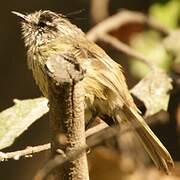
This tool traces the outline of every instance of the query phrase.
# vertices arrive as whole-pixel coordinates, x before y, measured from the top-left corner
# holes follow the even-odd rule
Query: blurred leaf
[[[171,32],[169,36],[164,39],[163,43],[167,51],[173,55],[174,56],[174,60],[172,66],[173,70],[178,73],[180,73],[180,29],[176,30],[175,30]]]
[[[154,3],[149,10],[149,13],[150,17],[154,18],[155,20],[159,22],[165,26],[169,28],[176,28],[178,24],[178,20],[180,13],[180,1],[178,0],[172,0],[165,3]]]
[[[167,50],[171,52],[172,53],[174,54],[172,55],[178,55],[180,51],[180,29],[176,29],[178,30],[174,30],[169,34],[170,35],[166,37],[163,42],[164,42],[164,44]]]
[[[152,60],[154,61],[152,63],[163,69],[168,70],[170,66],[171,60],[171,55],[168,55],[162,43],[162,39],[158,33],[154,31],[145,31],[147,32],[140,33],[132,38],[130,42],[131,47],[137,51],[140,52],[148,58]],[[144,77],[150,70],[149,69],[146,65],[139,61],[135,59],[132,59],[132,61],[130,61],[130,70],[133,75],[140,78]]]
[[[131,90],[132,94],[133,94],[145,104],[146,108],[146,112],[145,117],[150,116],[160,111],[160,110],[164,110],[166,111],[168,106],[169,98],[170,97],[169,92],[172,89],[171,80],[167,75],[166,73],[165,73],[161,70],[157,68],[156,68],[145,77]]]
[[[15,105],[5,110],[0,113],[0,149],[6,148],[7,147],[11,145],[17,137],[21,135],[30,125],[46,113],[48,112],[48,109],[47,104],[48,100],[45,98],[36,98],[38,99],[19,100],[14,100],[15,104]]]

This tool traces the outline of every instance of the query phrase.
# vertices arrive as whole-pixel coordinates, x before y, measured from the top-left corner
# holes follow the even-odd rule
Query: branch
[[[97,41],[99,37],[99,35],[110,32],[116,29],[118,29],[124,25],[131,23],[138,23],[146,25],[155,30],[161,33],[166,36],[170,34],[170,30],[166,28],[157,22],[149,18],[143,14],[142,13],[125,10],[119,12],[105,20],[94,27],[86,34],[88,39],[92,40],[93,41]]]
[[[45,144],[36,146],[29,146],[25,149],[12,152],[8,152],[4,153],[5,152],[0,152],[0,159],[1,163],[3,161],[7,161],[9,159],[19,160],[22,157],[32,157],[33,154],[37,153],[51,149],[51,144],[49,143]],[[106,128],[108,125],[103,122],[99,124],[94,127],[91,128],[86,131],[85,134],[86,138],[87,138]]]
[[[58,153],[59,149],[65,154],[78,150],[86,145],[85,132],[84,107],[84,90],[81,81],[83,79],[84,73],[77,61],[74,57],[65,54],[63,55],[57,55],[48,60],[46,64],[46,68],[48,76],[48,96],[50,108],[49,111],[49,117],[51,133],[52,138],[51,147],[51,155],[53,159]],[[68,179],[75,180],[89,180],[88,168],[87,161],[86,153],[84,152],[74,160],[68,162],[62,167],[57,167],[47,179],[60,179],[64,180]],[[38,178],[35,179],[38,180]]]
[[[145,64],[152,70],[154,69],[154,65],[151,60],[140,53],[136,51],[124,43],[120,41],[116,38],[111,35],[107,34],[101,34],[99,37],[99,39],[105,42],[110,44],[118,50],[122,52],[131,57],[138,59],[138,60],[143,62]]]
[[[26,149],[13,152],[8,152],[6,153],[0,152],[0,161],[5,161],[9,159],[19,160],[20,158],[20,157],[24,156],[25,157],[30,157],[33,155],[31,154],[37,153],[50,149],[51,147],[50,143],[47,143],[47,144],[35,146],[33,147],[27,147]]]
[[[67,156],[58,155],[53,159],[52,159],[46,164],[45,164],[43,168],[39,170],[35,177],[35,180],[41,180],[45,179],[48,174],[55,168],[58,166],[63,165],[68,162],[73,160],[84,152],[90,148],[92,148],[102,144],[102,142],[111,138],[117,135],[121,134],[121,135],[125,133],[126,132],[133,130],[133,128],[125,126],[122,126],[121,128],[121,132],[119,126],[117,126],[113,128],[111,127],[107,127],[100,131],[94,135],[89,137],[87,140],[87,145],[85,145],[79,149],[75,150],[76,151],[69,152],[65,155]]]
[[[76,150],[68,153],[64,155],[66,156],[58,155],[53,159],[52,159],[46,164],[45,164],[43,168],[39,170],[35,177],[35,180],[43,180],[52,170],[58,166],[64,165],[67,162],[73,160],[90,148],[96,147],[100,145],[105,141],[112,138],[113,137],[122,135],[130,131],[135,131],[133,130],[139,127],[139,125],[135,124],[131,127],[126,125],[121,124],[121,127],[118,126],[118,125],[112,128],[113,127],[110,127],[104,123],[102,123],[90,129],[86,132],[86,137],[87,135],[86,141],[87,145],[85,145],[79,149]],[[148,124],[152,124],[157,122],[157,120],[156,118],[152,119],[150,117],[147,121]]]
[[[22,157],[32,157],[33,154],[48,150],[52,149],[51,148],[51,144],[49,143],[45,144],[36,146],[30,146],[25,149],[12,152],[8,152],[4,153],[5,152],[0,152],[0,161],[7,161],[9,159],[19,160]],[[89,129],[85,132],[86,139],[90,138],[89,137],[94,135],[100,131],[101,131],[108,127],[108,125],[103,122],[101,122],[101,123]],[[165,123],[163,122],[167,121],[166,112],[160,114],[154,115],[153,118],[148,118],[146,122],[149,124],[152,124],[157,123],[158,120],[161,123]]]
[[[166,36],[170,34],[170,30],[167,29],[158,23],[144,15],[144,14],[138,12],[134,12],[126,10],[124,10],[110,17],[97,25],[90,30],[86,35],[86,36],[89,40],[94,41],[101,40],[112,45],[114,47],[128,56],[132,57],[141,61],[146,64],[149,68],[153,70],[155,66],[150,62],[154,62],[142,55],[141,53],[137,52],[126,44],[121,41],[117,39],[113,36],[108,34],[114,30],[118,29],[124,25],[128,24],[129,23],[138,23],[142,24],[147,25],[151,28],[161,33]]]

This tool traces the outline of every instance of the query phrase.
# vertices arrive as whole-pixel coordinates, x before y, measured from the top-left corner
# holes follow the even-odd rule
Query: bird
[[[138,138],[153,161],[158,168],[168,174],[169,174],[174,165],[172,158],[168,151],[165,147],[149,127],[140,113],[128,89],[121,65],[117,63],[100,47],[92,41],[88,40],[84,32],[70,21],[66,16],[60,13],[56,13],[49,10],[40,10],[32,13],[24,14],[14,11],[12,12],[21,18],[22,28],[22,34],[27,52],[27,61],[29,69],[31,70],[37,85],[38,85],[43,95],[48,98],[48,88],[46,66],[48,59],[56,58],[59,56],[69,59],[76,59],[85,73],[82,83],[85,93],[85,121],[88,123],[92,119],[97,116],[101,117],[107,123],[113,126],[117,124],[120,125],[123,123],[131,127]]]

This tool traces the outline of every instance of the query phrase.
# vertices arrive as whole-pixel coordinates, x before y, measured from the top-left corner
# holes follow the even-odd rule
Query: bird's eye
[[[43,27],[47,26],[47,24],[45,22],[41,21],[39,21],[38,26]]]
[[[52,29],[53,28],[54,30],[55,26],[53,23],[53,14],[48,11],[44,11],[46,12],[42,12],[44,13],[40,15],[39,19],[38,26],[42,28],[46,27]]]
[[[53,20],[51,14],[47,13],[44,13],[43,15],[42,13],[39,19],[39,23],[43,22],[43,23],[47,24],[45,22],[53,23],[52,22]]]

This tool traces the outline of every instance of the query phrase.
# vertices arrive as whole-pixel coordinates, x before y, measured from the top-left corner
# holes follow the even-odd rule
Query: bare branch
[[[49,59],[46,63],[46,68],[48,76],[48,97],[50,106],[49,113],[50,126],[52,139],[51,146],[51,155],[53,159],[58,153],[60,148],[64,155],[65,154],[75,151],[86,145],[85,132],[84,107],[84,90],[81,81],[83,79],[84,73],[77,61],[75,57],[70,56],[67,54],[62,55],[57,55]],[[75,159],[67,163],[62,167],[57,167],[48,178],[52,179],[60,179],[64,180],[68,179],[77,180],[89,180],[89,176],[88,169],[86,153],[84,152],[79,156]]]
[[[146,65],[152,69],[154,69],[153,61],[152,61],[148,58],[142,55],[141,53],[137,52],[133,49],[121,41],[117,39],[113,36],[108,34],[112,31],[118,29],[124,25],[130,23],[138,23],[147,25],[152,28],[158,31],[164,35],[168,35],[171,31],[160,25],[160,24],[149,18],[143,14],[138,12],[134,12],[126,10],[124,10],[110,17],[97,25],[93,28],[86,34],[87,38],[93,41],[101,40],[105,42],[110,44],[117,49],[122,52],[129,56],[139,60],[146,64]]]
[[[150,62],[154,62],[144,56],[140,53],[129,47],[129,46],[122,42],[117,39],[111,35],[107,34],[101,34],[99,37],[99,39],[105,42],[110,44],[117,49],[122,52],[131,57],[138,59],[140,61],[141,61],[149,67],[149,68],[154,69],[154,67],[153,63]]]
[[[22,157],[24,156],[25,157],[31,157],[33,153],[34,154],[37,153],[50,149],[51,146],[49,142],[48,144],[40,145],[32,147],[27,147],[26,149],[13,152],[8,152],[6,153],[0,152],[0,161],[6,161],[7,159],[11,159],[18,160]]]
[[[22,157],[32,157],[33,154],[48,150],[50,150],[51,146],[51,144],[49,143],[45,144],[36,146],[30,146],[25,149],[12,152],[8,152],[4,153],[5,152],[0,152],[0,161],[7,161],[8,159],[12,159],[17,160]],[[90,138],[89,137],[94,135],[100,131],[101,131],[108,127],[108,125],[103,122],[101,122],[101,123],[89,129],[85,132],[86,139]],[[160,123],[164,123],[165,120],[166,122],[167,117],[166,117],[167,115],[164,111],[164,113],[153,116],[153,118],[149,118],[147,121],[148,125],[149,124],[157,123],[158,120]]]
[[[92,148],[96,146],[101,145],[103,141],[107,140],[117,135],[121,134],[121,135],[125,133],[126,132],[133,130],[131,127],[126,127],[128,126],[121,127],[121,132],[119,126],[117,126],[113,128],[111,127],[107,127],[95,134],[87,139],[87,145],[85,145],[79,149],[76,150],[71,152],[68,152],[65,157],[60,155],[58,155],[53,159],[52,159],[37,173],[35,177],[36,177],[35,180],[41,180],[45,179],[48,174],[55,168],[58,166],[65,164],[67,162],[72,160],[77,157],[84,152],[89,148]]]
[[[142,13],[125,10],[123,10],[110,17],[97,25],[90,30],[87,34],[87,38],[93,41],[94,41],[98,40],[99,36],[99,35],[110,32],[123,26],[129,23],[138,23],[147,25],[151,28],[163,34],[164,35],[169,35],[170,31],[170,30],[164,27],[160,24],[149,18],[143,14]]]
[[[108,127],[108,125],[106,123],[102,122],[101,123],[91,128],[86,131],[86,138],[88,138],[88,137],[93,135],[104,129]]]
[[[51,144],[49,143],[47,143],[47,144],[35,146],[29,146],[25,149],[12,152],[8,152],[4,153],[5,152],[0,152],[0,161],[7,161],[9,159],[19,160],[22,157],[32,157],[33,154],[48,150],[51,148]],[[88,138],[88,137],[93,135],[107,127],[108,125],[103,122],[99,124],[94,127],[91,128],[87,130],[85,134],[86,138]]]
[[[140,127],[136,124],[133,125],[133,128],[126,125],[121,124],[121,127],[117,126],[113,127],[114,128],[110,127],[103,123],[102,123],[88,130],[90,131],[86,133],[87,137],[86,141],[87,145],[85,145],[79,149],[75,150],[76,151],[68,152],[65,156],[59,155],[58,155],[52,159],[41,169],[38,172],[35,177],[36,177],[35,180],[42,180],[55,168],[64,164],[65,163],[74,159],[84,152],[90,148],[96,147],[102,144],[102,142],[103,142],[113,137],[118,135],[119,136],[124,134],[130,131],[135,131],[133,130],[137,128]],[[149,118],[147,123],[151,123],[150,124],[158,122],[156,118],[152,119]]]

